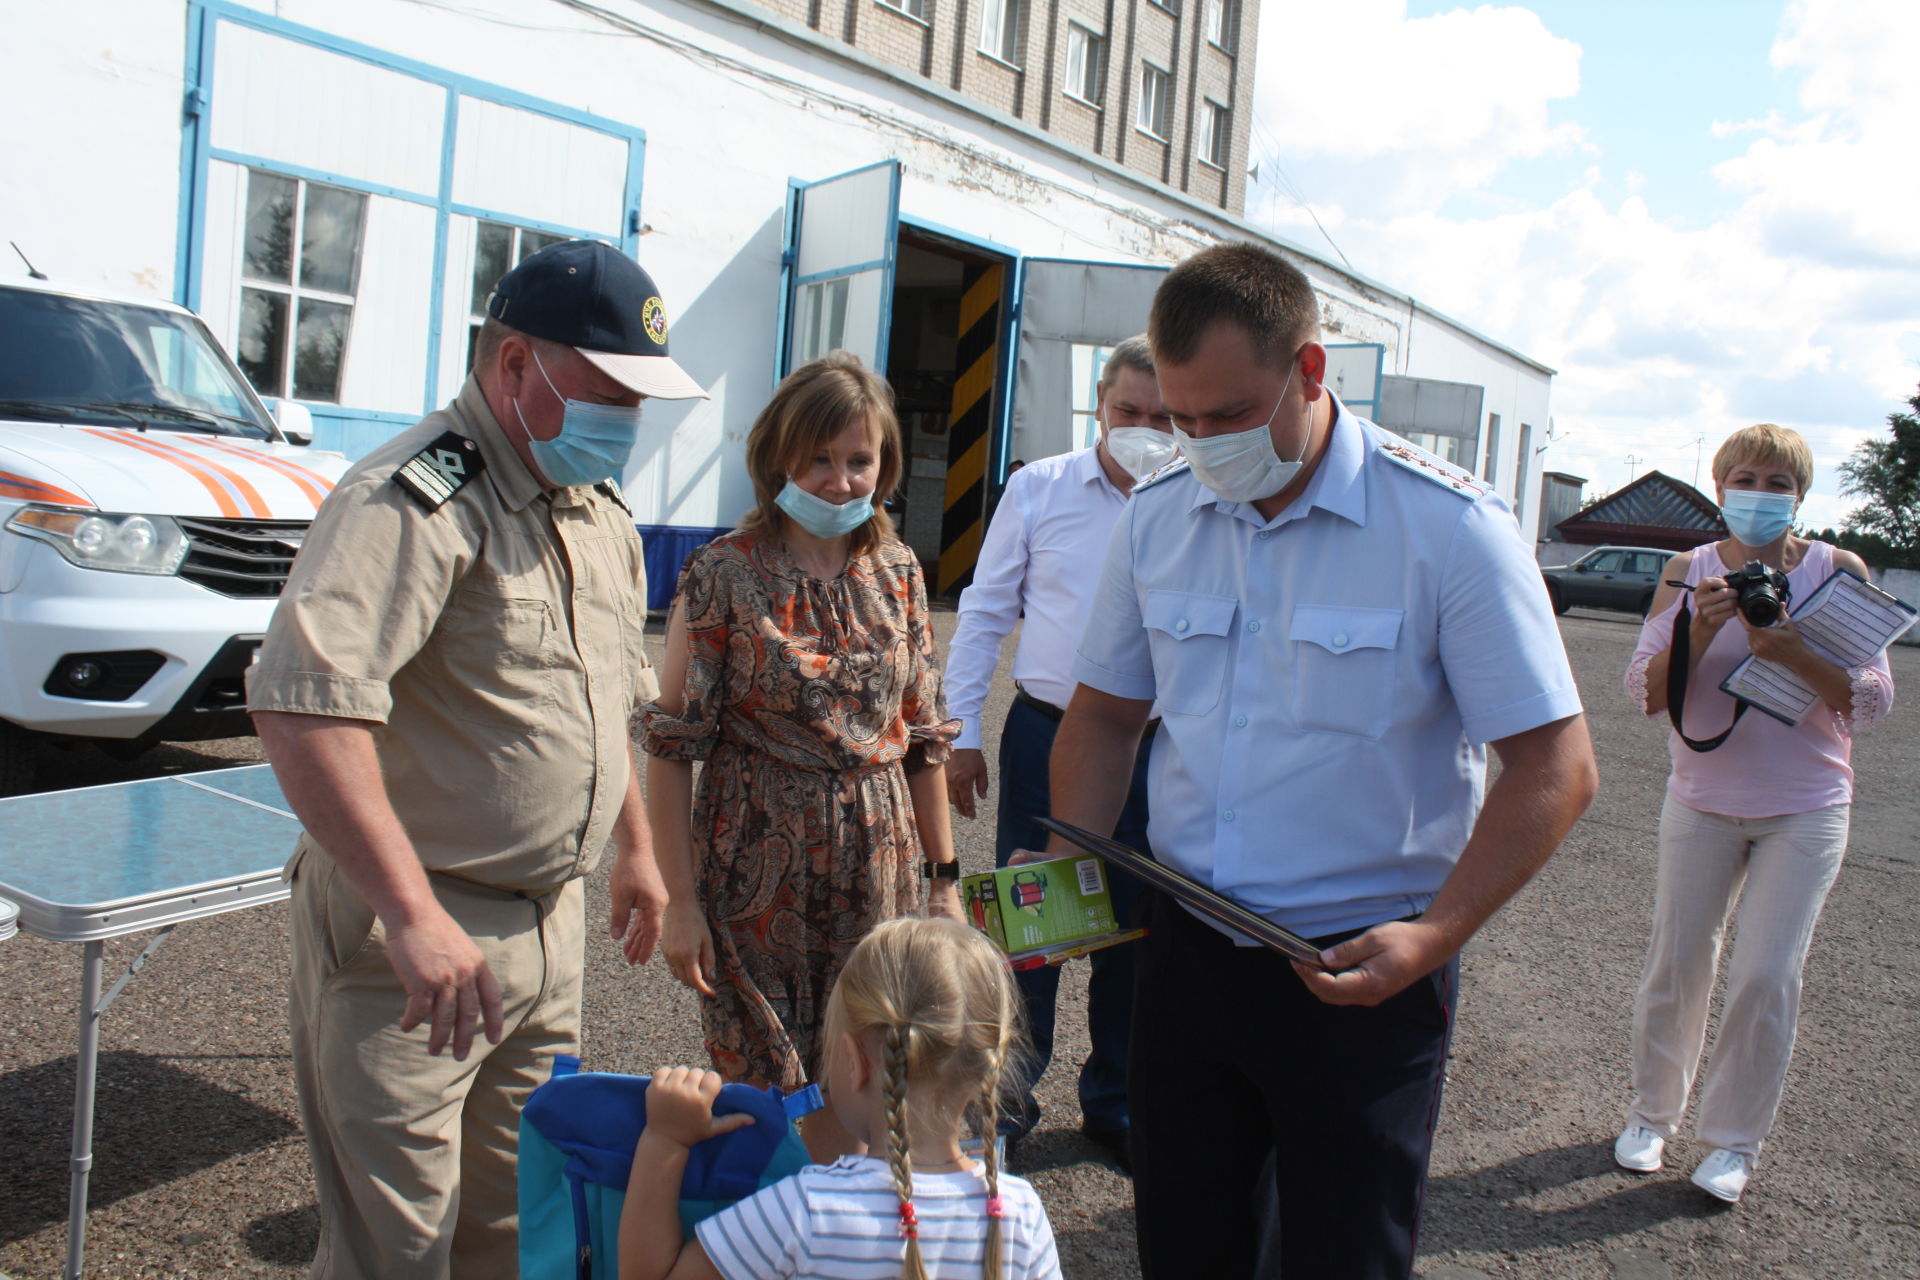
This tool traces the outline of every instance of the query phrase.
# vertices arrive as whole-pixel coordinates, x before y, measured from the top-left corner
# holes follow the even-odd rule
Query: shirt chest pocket
[[[432,678],[450,714],[469,723],[535,736],[541,736],[551,724],[556,706],[555,666],[559,650],[558,624],[553,606],[546,600],[494,595],[481,589],[456,589],[436,629],[433,644],[438,666]]]
[[[1148,630],[1156,690],[1156,702],[1162,714],[1203,715],[1213,710],[1220,700],[1229,667],[1230,633],[1239,602],[1234,597],[1165,590],[1148,590],[1143,619]]]
[[[1288,631],[1294,658],[1292,705],[1297,723],[1304,729],[1379,738],[1391,721],[1397,676],[1396,652],[1404,614],[1402,610],[1314,604],[1296,604]]]

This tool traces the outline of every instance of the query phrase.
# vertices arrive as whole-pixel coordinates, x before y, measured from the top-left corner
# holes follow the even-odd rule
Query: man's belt
[[[1031,708],[1055,722],[1061,721],[1064,716],[1064,709],[1031,694],[1021,685],[1016,682],[1015,701]],[[1156,731],[1161,721],[1156,716],[1145,725],[1143,732],[1143,738],[1150,736]]]

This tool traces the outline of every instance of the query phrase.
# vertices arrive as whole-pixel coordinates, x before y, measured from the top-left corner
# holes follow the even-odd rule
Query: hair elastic
[[[901,1222],[900,1233],[904,1238],[918,1239],[917,1219],[914,1206],[911,1200],[901,1200],[899,1212]]]
[[[986,1202],[986,1215],[992,1219],[1003,1219],[1005,1215],[1004,1204],[1001,1196],[995,1195],[988,1198]]]

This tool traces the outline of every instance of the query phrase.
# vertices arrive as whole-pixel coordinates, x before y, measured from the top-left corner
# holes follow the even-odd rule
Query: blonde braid
[[[897,1023],[885,1027],[882,1075],[885,1114],[887,1125],[888,1162],[900,1203],[901,1222],[907,1245],[902,1280],[928,1280],[921,1251],[913,1199],[913,1184],[908,1129],[907,1084],[908,1055],[903,1030]]]
[[[982,1157],[986,1167],[987,1207],[987,1230],[983,1250],[982,1280],[999,1280],[1002,1269],[1003,1241],[999,1178],[998,1120],[1001,1084],[1007,1054],[1002,1049],[994,1051],[983,1087],[982,1112]]]

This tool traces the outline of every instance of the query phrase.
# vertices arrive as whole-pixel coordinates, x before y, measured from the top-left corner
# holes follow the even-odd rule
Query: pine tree
[[[1886,567],[1920,568],[1920,393],[1908,399],[1910,411],[1892,413],[1888,418],[1892,438],[1864,440],[1841,467],[1843,494],[1867,499],[1849,515],[1848,531],[1884,543],[1888,556]]]

